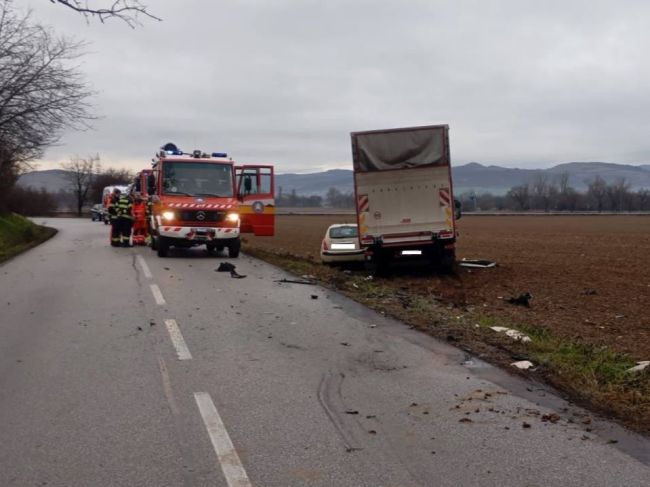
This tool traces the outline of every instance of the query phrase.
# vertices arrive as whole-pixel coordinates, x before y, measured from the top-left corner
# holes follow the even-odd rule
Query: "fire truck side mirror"
[[[147,178],[147,190],[148,194],[154,194],[156,191],[155,182],[155,178],[153,174],[150,174]]]

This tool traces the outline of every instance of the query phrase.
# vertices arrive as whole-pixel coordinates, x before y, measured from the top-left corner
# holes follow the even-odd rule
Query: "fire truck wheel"
[[[158,242],[158,238],[156,235],[152,235],[152,237],[150,240],[150,246],[153,251],[157,250]]]
[[[218,248],[216,245],[212,244],[206,244],[206,248],[209,255],[214,255],[218,252]]]
[[[240,252],[241,242],[239,238],[237,238],[231,243],[229,243],[228,248],[228,256],[231,258],[236,258],[238,257]]]
[[[158,237],[157,252],[158,257],[167,257],[169,248],[169,242],[163,237]]]

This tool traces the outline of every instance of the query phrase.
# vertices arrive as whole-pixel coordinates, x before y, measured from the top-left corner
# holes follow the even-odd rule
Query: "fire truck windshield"
[[[171,195],[229,197],[233,197],[233,179],[232,166],[227,164],[182,162],[165,161],[163,165],[163,194]]]

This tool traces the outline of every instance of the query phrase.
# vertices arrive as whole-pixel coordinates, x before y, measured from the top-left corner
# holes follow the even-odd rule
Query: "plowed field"
[[[609,346],[619,351],[629,352],[640,360],[650,360],[650,216],[478,216],[466,215],[459,223],[458,257],[489,259],[498,262],[498,267],[490,269],[474,269],[460,268],[456,276],[439,276],[398,269],[390,281],[398,288],[435,294],[456,305],[483,309],[487,315],[498,317],[512,324],[518,323],[546,327],[556,335]],[[328,224],[354,221],[354,216],[318,216],[289,215],[277,217],[277,236],[270,238],[247,237],[247,245],[285,254],[317,259],[322,237]],[[528,292],[533,295],[530,308],[508,304],[504,298]]]

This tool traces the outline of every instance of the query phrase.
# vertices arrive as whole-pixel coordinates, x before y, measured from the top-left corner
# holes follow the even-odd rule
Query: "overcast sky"
[[[59,146],[48,151],[39,168],[52,168],[72,154],[99,153],[105,165],[135,169],[147,167],[155,150],[169,140],[185,150],[225,151],[240,163],[275,163],[277,172],[311,172],[332,168],[351,168],[349,131],[444,123],[449,124],[452,159],[456,165],[474,161],[513,167],[545,167],[568,161],[603,161],[638,164],[650,162],[650,10],[649,1],[451,0],[142,0],[163,22],[142,19],[142,25],[134,30],[117,20],[102,24],[44,0],[21,0],[18,4],[32,7],[34,18],[58,31],[89,43],[82,68],[97,95],[94,101],[99,119],[90,133],[65,133]],[[91,4],[111,3],[107,0],[92,0]]]

